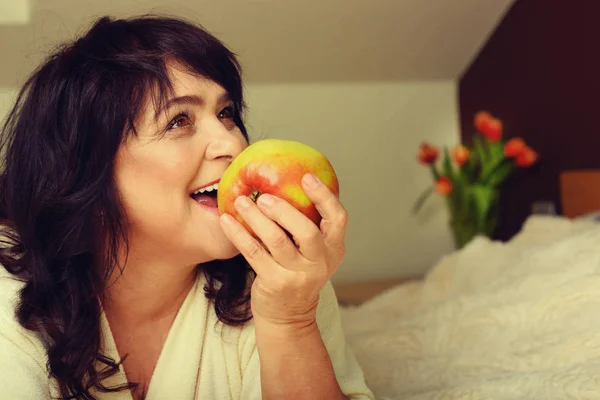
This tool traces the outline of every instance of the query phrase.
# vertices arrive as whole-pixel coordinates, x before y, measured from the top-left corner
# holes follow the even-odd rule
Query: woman
[[[281,199],[262,195],[258,204],[237,199],[237,209],[263,242],[264,247],[228,215],[220,216],[215,205],[216,183],[234,157],[249,144],[242,118],[244,107],[240,69],[233,54],[203,29],[178,19],[144,17],[126,20],[99,19],[84,37],[57,50],[27,81],[2,131],[5,168],[0,176],[1,212],[4,227],[0,274],[0,386],[3,398],[14,400],[62,398],[95,399],[372,399],[359,366],[345,343],[335,298],[329,280],[343,258],[346,212],[335,196],[320,181],[306,175],[302,186],[324,217],[319,228]],[[293,234],[296,246],[279,226]]]

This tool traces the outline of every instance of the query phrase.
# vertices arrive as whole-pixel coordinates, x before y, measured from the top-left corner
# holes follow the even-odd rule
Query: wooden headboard
[[[600,212],[600,170],[579,170],[563,171],[560,175],[560,186],[562,210],[563,215],[570,218],[575,218],[588,213],[596,212]]]

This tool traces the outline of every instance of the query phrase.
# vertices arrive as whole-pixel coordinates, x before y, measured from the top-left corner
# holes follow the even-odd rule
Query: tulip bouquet
[[[512,138],[506,141],[502,140],[503,132],[503,122],[485,111],[479,111],[474,118],[474,124],[477,132],[473,135],[473,144],[470,148],[464,145],[455,146],[451,153],[446,146],[440,161],[440,165],[436,165],[441,152],[429,143],[422,143],[418,153],[418,161],[431,169],[434,184],[424,192],[416,202],[414,211],[417,212],[430,194],[435,193],[445,197],[450,217],[450,224],[456,248],[461,248],[477,235],[492,236],[497,223],[497,207],[500,187],[517,169],[531,167],[537,160],[538,154],[520,138]]]

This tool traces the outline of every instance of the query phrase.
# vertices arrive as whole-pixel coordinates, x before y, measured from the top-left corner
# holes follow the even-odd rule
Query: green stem
[[[416,202],[413,208],[413,213],[416,214],[420,210],[427,198],[431,195],[433,191],[433,187],[430,187],[424,191],[419,197]]]
[[[502,157],[496,161],[490,169],[486,171],[482,171],[481,184],[483,185],[487,185],[489,181],[494,174],[502,165],[507,159],[506,157]],[[485,174],[482,173],[485,172]]]
[[[437,182],[439,179],[439,173],[435,165],[435,164],[432,163],[430,166],[430,169],[432,173],[433,179],[434,177],[434,182]]]
[[[249,196],[249,197],[252,201],[256,203],[256,202],[258,198],[261,194],[259,190],[255,189],[256,190],[253,190]]]

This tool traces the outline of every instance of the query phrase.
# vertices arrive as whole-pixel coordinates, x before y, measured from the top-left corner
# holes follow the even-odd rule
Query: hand
[[[279,326],[296,326],[300,327],[314,324],[320,291],[341,263],[345,255],[344,241],[347,222],[347,212],[337,197],[317,178],[311,182],[312,175],[306,175],[302,181],[302,188],[322,216],[320,227],[283,199],[267,194],[261,195],[255,205],[246,195],[236,199],[236,209],[261,241],[253,237],[241,224],[228,214],[224,214],[221,218],[222,229],[229,239],[238,249],[255,271],[257,275],[251,290],[251,306],[255,320]],[[285,232],[291,233],[293,241]]]

